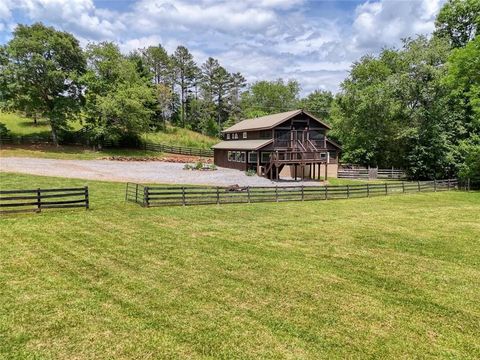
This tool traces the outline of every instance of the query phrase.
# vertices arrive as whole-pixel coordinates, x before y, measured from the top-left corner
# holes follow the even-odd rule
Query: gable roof
[[[273,142],[273,139],[262,139],[258,140],[249,140],[223,141],[211,147],[214,149],[222,149],[245,150],[257,150]]]
[[[256,118],[248,119],[242,121],[222,131],[224,133],[245,131],[254,130],[267,130],[272,128],[293,117],[302,113],[313,119],[318,122],[324,126],[328,129],[331,129],[329,125],[325,123],[311,114],[301,109],[290,111],[281,113],[273,114]]]

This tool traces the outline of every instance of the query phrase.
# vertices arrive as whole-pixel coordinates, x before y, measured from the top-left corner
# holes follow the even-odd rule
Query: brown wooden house
[[[214,162],[217,166],[237,169],[244,171],[252,169],[258,173],[271,179],[278,179],[282,177],[320,179],[321,176],[325,178],[336,177],[338,166],[338,158],[342,147],[327,138],[327,133],[331,127],[303,109],[285,112],[251,119],[244,120],[223,131],[222,135],[224,140],[214,146]]]

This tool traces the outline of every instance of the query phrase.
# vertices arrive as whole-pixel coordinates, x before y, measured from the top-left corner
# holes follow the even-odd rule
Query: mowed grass
[[[0,157],[22,157],[45,158],[57,159],[78,160],[91,160],[108,158],[114,156],[118,156],[134,158],[140,158],[159,157],[165,154],[159,152],[151,151],[147,151],[139,149],[114,149],[108,148],[100,150],[93,150],[93,148],[88,148],[80,146],[59,146],[41,144],[37,145],[2,145],[0,148]]]
[[[12,112],[4,112],[0,111],[0,123],[5,124],[7,128],[13,136],[18,136],[33,135],[40,136],[49,140],[50,136],[51,128],[46,119],[38,119],[36,125],[33,119],[26,117],[21,114]],[[73,130],[78,130],[82,126],[77,122],[73,122],[69,124]]]
[[[146,209],[124,202],[124,184],[98,182],[0,173],[2,189],[90,185],[92,210],[62,210],[0,217],[0,358],[44,358],[48,359],[97,358],[101,359],[216,358],[480,358],[480,193],[448,192],[330,201],[159,208]]]

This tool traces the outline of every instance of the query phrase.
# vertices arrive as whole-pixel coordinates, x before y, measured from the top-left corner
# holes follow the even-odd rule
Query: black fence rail
[[[33,212],[39,212],[44,209],[67,208],[89,208],[89,192],[88,187],[81,187],[77,188],[34,189],[28,190],[0,190],[0,213]]]
[[[378,184],[366,184],[338,186],[286,186],[264,187],[177,187],[147,186],[131,183],[127,184],[125,199],[140,204],[145,207],[160,206],[216,204],[268,202],[301,201],[358,198],[408,193],[434,191],[445,191],[458,189],[458,181],[454,179],[414,182],[402,182]]]
[[[213,157],[213,151],[211,150],[196,148],[187,147],[173,146],[164,144],[160,144],[148,142],[147,141],[144,145],[145,150],[163,152],[175,154],[187,155],[205,157]]]
[[[0,144],[45,144],[51,142],[51,140],[49,136],[37,135],[32,135],[16,136],[6,135],[8,136],[4,136],[0,137]]]
[[[353,167],[351,168],[347,166],[340,166],[338,172],[337,176],[340,178],[355,179],[366,179],[364,180],[373,179],[387,179],[400,180],[406,178],[406,175],[404,171],[399,169],[393,169],[365,168]]]
[[[127,183],[126,186],[125,201],[128,201],[137,203],[143,205],[141,206],[145,206],[144,201],[146,197],[145,190],[146,187],[144,185],[135,183]]]

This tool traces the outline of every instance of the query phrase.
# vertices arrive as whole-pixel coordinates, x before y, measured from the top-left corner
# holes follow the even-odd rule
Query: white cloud
[[[217,58],[228,70],[243,73],[250,82],[262,79],[293,78],[299,80],[305,93],[318,88],[336,91],[347,73],[351,63],[367,52],[375,53],[385,46],[398,46],[402,37],[431,33],[435,16],[444,0],[391,1],[387,0],[367,1],[356,7],[348,17],[330,16],[326,10],[311,13],[320,3],[309,3],[305,0],[199,0],[194,2],[186,0],[138,0],[125,10],[108,9],[109,2],[95,3],[91,0],[0,0],[0,41],[8,39],[9,29],[20,13],[22,20],[40,21],[75,34],[83,46],[92,41],[117,41],[122,51],[126,53],[136,49],[161,43],[171,54],[178,45],[186,45],[200,64],[209,56]]]

